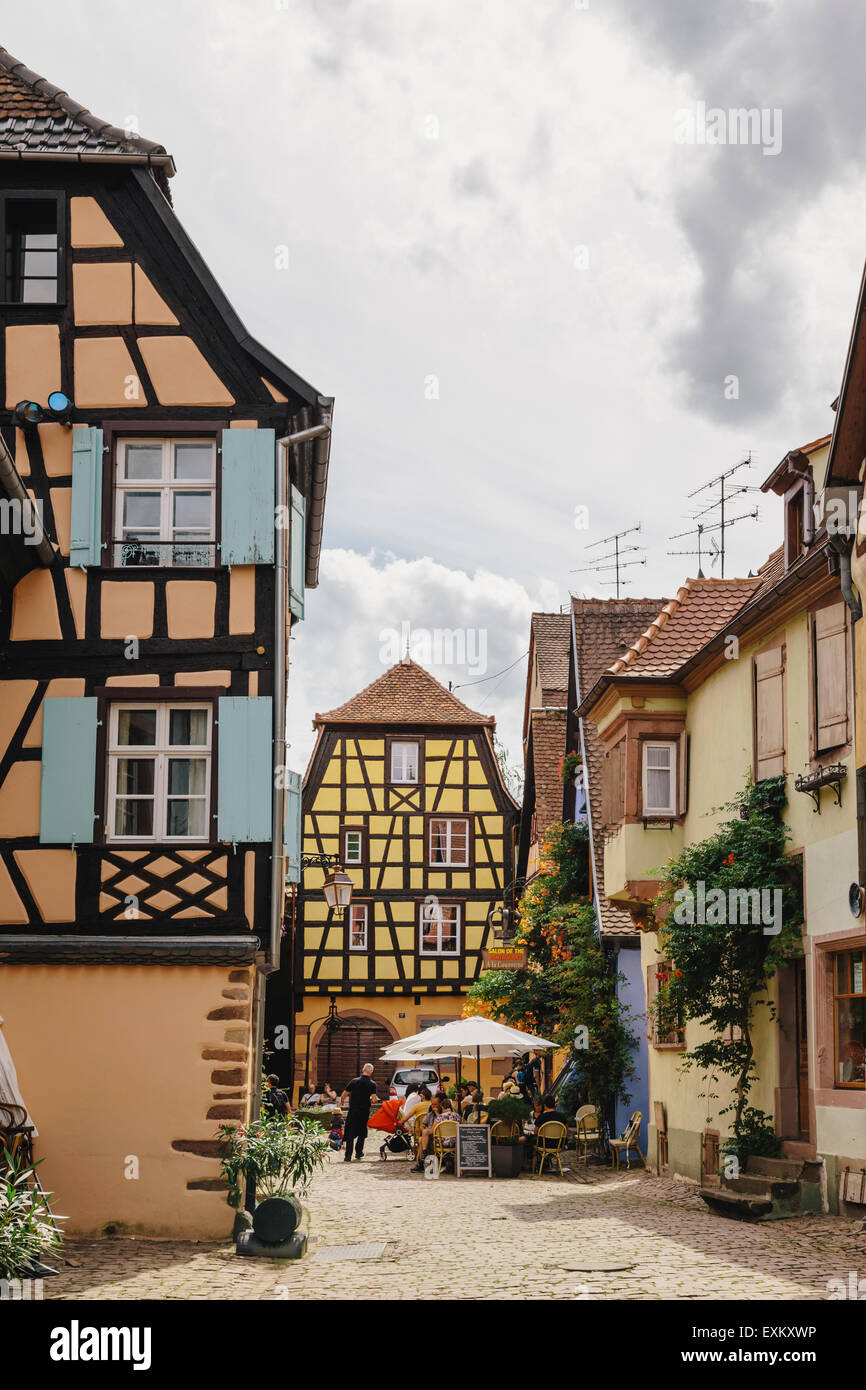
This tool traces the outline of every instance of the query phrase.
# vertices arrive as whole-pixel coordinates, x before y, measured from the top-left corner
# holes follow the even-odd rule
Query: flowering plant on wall
[[[560,777],[563,783],[567,784],[572,781],[575,776],[579,774],[583,766],[583,760],[582,755],[579,751],[572,750],[565,754],[561,760],[559,769]]]

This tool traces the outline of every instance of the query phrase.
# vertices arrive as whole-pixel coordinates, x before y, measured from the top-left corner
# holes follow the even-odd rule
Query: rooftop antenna
[[[631,581],[620,578],[621,570],[636,565],[647,565],[646,557],[623,560],[622,556],[630,552],[641,552],[644,546],[633,544],[621,544],[622,539],[634,533],[642,531],[639,523],[632,527],[611,535],[584,548],[588,551],[597,547],[613,545],[613,549],[599,557],[596,563],[569,571],[573,573],[590,571],[598,573],[615,570],[615,578],[611,580],[600,580],[604,586],[616,585],[616,597],[620,598],[620,588]]]
[[[719,487],[719,498],[693,512],[693,519],[698,522],[696,528],[673,535],[669,539],[697,536],[697,549],[668,551],[672,555],[697,554],[700,573],[703,550],[702,539],[705,533],[719,531],[719,543],[711,534],[709,545],[712,566],[719,558],[721,578],[725,578],[725,562],[726,550],[725,535],[727,528],[745,519],[757,519],[759,514],[757,505],[753,511],[733,516],[729,515],[727,507],[735,497],[759,491],[758,487],[742,483],[730,486],[727,481],[742,468],[752,468],[751,450],[741,462],[724,471],[687,495],[689,499],[698,497],[713,487]],[[704,521],[697,520],[708,516],[710,520]]]

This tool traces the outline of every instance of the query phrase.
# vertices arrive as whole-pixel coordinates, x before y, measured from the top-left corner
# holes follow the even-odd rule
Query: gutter
[[[307,520],[307,549],[305,583],[307,587],[316,588],[318,583],[320,557],[324,524],[324,515],[330,455],[332,418],[334,401],[332,397],[317,396],[319,423],[312,431],[301,432],[307,436],[316,440],[310,491],[310,505]]]
[[[277,439],[275,450],[275,495],[274,578],[275,588],[274,623],[273,761],[270,929],[263,959],[257,961],[254,1006],[254,1040],[253,1067],[258,1068],[264,1041],[265,978],[279,968],[280,938],[285,892],[285,852],[284,848],[285,794],[282,777],[276,771],[286,766],[287,628],[288,548],[290,529],[281,523],[288,514],[290,449],[315,440],[318,457],[320,444],[325,446],[325,478],[330,437],[330,402],[326,413],[323,409],[319,424]],[[257,1074],[253,1073],[251,1119],[256,1120],[260,1113],[260,1093]],[[324,509],[324,486],[320,498],[322,514]]]
[[[23,514],[25,507],[35,524],[32,544],[28,544],[28,548],[34,551],[41,565],[51,568],[55,557],[55,550],[45,531],[39,510],[28,493],[16,468],[5,440],[0,434],[0,483],[10,501],[19,501]]]
[[[583,773],[586,785],[586,808],[593,889],[593,899],[597,930],[601,937],[602,927],[596,858],[594,840],[591,798],[588,777],[588,762],[585,742],[583,718],[578,715],[578,727],[581,750]],[[580,689],[580,677],[574,607],[571,603],[572,650],[574,658],[576,704],[579,708],[581,702]]]

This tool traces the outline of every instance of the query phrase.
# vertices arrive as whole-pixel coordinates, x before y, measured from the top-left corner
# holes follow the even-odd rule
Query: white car
[[[413,1083],[419,1085],[426,1085],[432,1094],[437,1094],[439,1090],[439,1075],[437,1069],[427,1064],[421,1063],[414,1066],[396,1070],[392,1077],[389,1090],[390,1097],[405,1097],[408,1086]]]

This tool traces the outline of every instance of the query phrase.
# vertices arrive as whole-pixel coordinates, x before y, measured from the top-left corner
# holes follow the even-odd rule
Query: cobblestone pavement
[[[280,1262],[236,1257],[232,1246],[135,1240],[67,1241],[66,1253],[75,1265],[62,1264],[59,1277],[44,1281],[45,1298],[133,1300],[284,1299],[294,1300],[459,1299],[827,1299],[829,1278],[848,1279],[849,1270],[866,1276],[866,1234],[860,1224],[835,1218],[807,1216],[752,1226],[712,1215],[691,1186],[634,1170],[616,1174],[599,1167],[510,1181],[445,1176],[433,1182],[410,1172],[406,1160],[381,1161],[375,1149],[361,1163],[343,1164],[341,1155],[330,1155],[327,1169],[315,1180],[309,1204],[311,1241],[308,1254],[302,1261]],[[388,1241],[382,1259],[338,1262],[315,1257],[326,1246]]]

